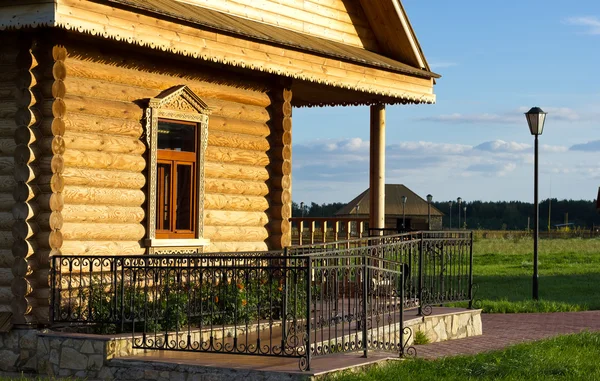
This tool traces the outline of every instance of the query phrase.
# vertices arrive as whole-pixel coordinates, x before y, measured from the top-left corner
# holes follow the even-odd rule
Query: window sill
[[[202,238],[194,239],[155,239],[146,239],[145,242],[146,247],[154,248],[177,247],[183,248],[184,247],[193,247],[206,246],[210,244],[210,240]]]

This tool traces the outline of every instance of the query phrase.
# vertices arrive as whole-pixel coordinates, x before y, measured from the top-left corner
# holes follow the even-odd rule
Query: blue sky
[[[533,138],[529,132],[523,113],[533,106],[542,107],[548,114],[544,132],[540,139],[540,198],[579,199],[595,199],[600,181],[600,0],[565,1],[561,0],[491,1],[403,0],[404,5],[432,70],[442,75],[434,89],[437,96],[437,105],[387,106],[387,183],[403,183],[422,196],[431,193],[436,200],[455,199],[459,196],[467,200],[533,200]],[[367,107],[337,107],[333,108],[296,108],[293,114],[293,199],[297,202],[347,202],[368,187],[369,111]]]

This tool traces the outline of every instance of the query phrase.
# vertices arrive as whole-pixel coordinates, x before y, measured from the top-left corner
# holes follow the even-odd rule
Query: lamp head
[[[531,134],[534,135],[541,135],[543,131],[545,120],[547,113],[542,110],[541,108],[537,107],[533,107],[525,114]]]

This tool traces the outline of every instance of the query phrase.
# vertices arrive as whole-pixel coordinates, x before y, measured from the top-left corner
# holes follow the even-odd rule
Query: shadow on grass
[[[580,309],[588,309],[593,310],[600,309],[600,273],[588,273],[584,274],[564,275],[539,276],[539,295],[541,300],[580,306]],[[475,276],[474,281],[478,286],[474,299],[496,301],[505,300],[512,302],[528,301],[532,299],[532,284],[533,280],[532,276]]]

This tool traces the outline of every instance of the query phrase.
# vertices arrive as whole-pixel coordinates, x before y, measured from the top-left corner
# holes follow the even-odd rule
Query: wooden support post
[[[303,238],[304,224],[304,220],[300,220],[298,223],[298,237],[299,237],[298,241],[298,245],[303,245]]]
[[[370,123],[370,217],[369,224],[371,229],[383,229],[385,226],[385,105],[378,104],[370,107]],[[380,235],[383,231],[377,231],[374,235]]]

